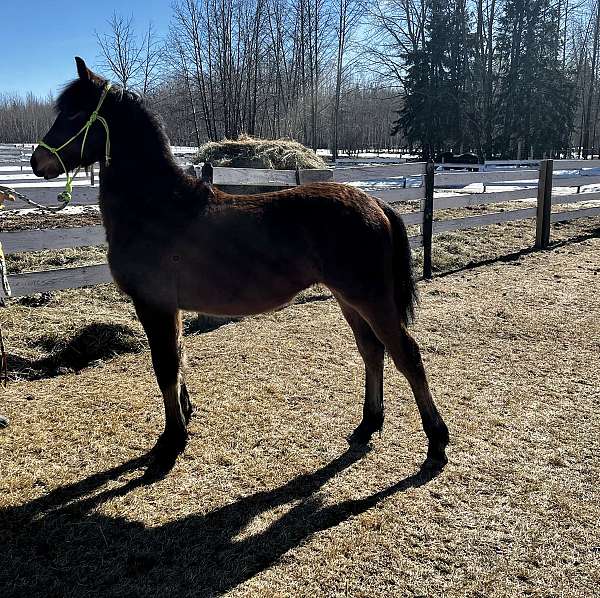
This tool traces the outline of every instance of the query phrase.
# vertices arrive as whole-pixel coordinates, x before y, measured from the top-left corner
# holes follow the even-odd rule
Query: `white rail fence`
[[[409,238],[412,247],[424,247],[424,277],[430,277],[432,272],[431,252],[434,235],[448,231],[467,229],[523,219],[536,218],[536,247],[545,248],[550,242],[550,223],[600,215],[600,207],[586,207],[565,211],[552,212],[552,206],[600,200],[600,191],[585,192],[585,186],[600,185],[600,177],[594,169],[600,168],[600,161],[560,161],[544,160],[538,169],[485,172],[436,173],[433,163],[410,163],[397,165],[338,168],[334,170],[278,171],[269,170],[212,168],[212,180],[215,185],[224,184],[274,186],[293,186],[308,182],[332,180],[366,187],[378,185],[383,178],[395,185],[394,189],[378,189],[367,192],[391,203],[404,202],[419,209],[402,215],[405,225],[419,225],[422,233]],[[87,226],[53,229],[0,232],[0,238],[7,254],[103,245],[105,241],[103,226]],[[16,274],[9,276],[14,296],[18,296],[110,282],[110,273],[107,264],[85,266]],[[434,220],[434,211],[509,202],[517,200],[536,200],[536,206],[480,215],[438,220]],[[493,187],[509,184],[517,189],[483,192],[473,189],[473,185]],[[434,189],[459,189],[456,195],[435,197]],[[29,187],[20,189],[29,195],[36,182],[25,178]],[[12,181],[0,172],[0,184],[12,185]],[[551,190],[570,187],[571,192],[563,194]],[[62,185],[60,180],[52,191],[56,195]],[[556,171],[564,173],[553,176]],[[82,182],[89,180],[82,176]]]

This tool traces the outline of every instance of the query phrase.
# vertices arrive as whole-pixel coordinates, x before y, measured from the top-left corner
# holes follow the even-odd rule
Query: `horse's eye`
[[[67,117],[68,120],[75,120],[82,116],[84,112],[83,111],[79,111],[77,112],[72,114],[68,114]]]

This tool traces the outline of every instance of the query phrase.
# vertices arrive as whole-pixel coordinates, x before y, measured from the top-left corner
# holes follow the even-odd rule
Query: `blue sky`
[[[0,92],[31,92],[44,96],[50,92],[57,93],[63,84],[75,76],[74,55],[81,55],[90,67],[98,62],[98,48],[94,31],[107,32],[107,21],[115,11],[126,16],[132,15],[136,29],[144,29],[152,21],[158,34],[167,32],[171,11],[171,0],[103,0],[91,2],[87,0],[7,0],[0,3],[0,21],[2,25],[2,47],[0,55]]]

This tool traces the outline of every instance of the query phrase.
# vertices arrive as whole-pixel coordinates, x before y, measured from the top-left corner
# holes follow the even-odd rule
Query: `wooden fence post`
[[[538,185],[536,225],[536,240],[535,247],[539,249],[543,249],[548,247],[550,239],[550,225],[551,217],[552,195],[553,163],[552,159],[540,161]]]
[[[425,197],[423,209],[422,237],[423,241],[423,278],[430,279],[432,275],[432,243],[433,221],[433,215],[434,207],[433,203],[434,193],[434,181],[435,165],[431,160],[426,163],[425,181]]]
[[[206,183],[212,185],[213,181],[213,165],[209,162],[205,162],[202,167],[201,174],[201,179]]]
[[[90,182],[91,186],[94,186],[95,182],[95,176],[94,163],[92,163],[91,167],[90,178]]]

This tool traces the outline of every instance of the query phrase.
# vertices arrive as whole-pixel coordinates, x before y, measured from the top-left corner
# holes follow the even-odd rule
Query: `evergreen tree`
[[[432,157],[447,148],[460,148],[469,144],[468,128],[465,124],[466,90],[468,86],[469,72],[468,57],[469,53],[468,16],[465,0],[446,2],[439,0],[426,0],[427,17],[423,47],[405,54],[406,72],[403,105],[394,124],[392,135],[402,131],[411,145],[421,145],[424,158]]]
[[[507,157],[517,156],[519,145],[525,155],[533,148],[537,153],[554,151],[566,147],[569,133],[573,125],[574,109],[571,101],[573,84],[568,72],[563,69],[560,60],[560,39],[556,34],[556,23],[558,19],[558,7],[550,0],[506,0],[501,18],[498,39],[498,93],[496,109],[502,116],[501,130],[495,144],[498,152]]]

